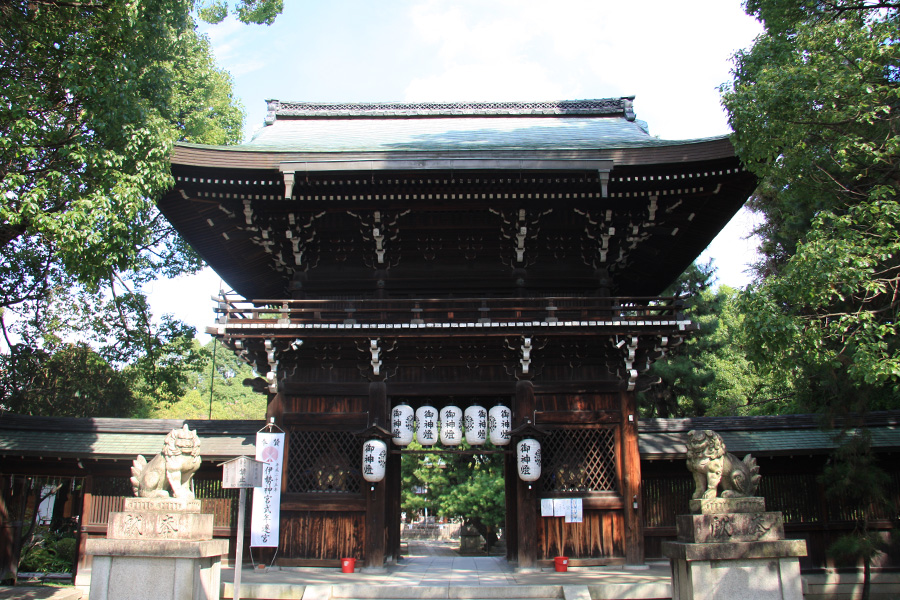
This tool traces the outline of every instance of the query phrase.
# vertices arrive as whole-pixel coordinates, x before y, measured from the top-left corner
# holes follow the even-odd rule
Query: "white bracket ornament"
[[[638,375],[638,371],[633,368],[638,344],[638,338],[635,336],[631,336],[629,341],[626,346],[626,350],[627,354],[625,360],[625,366],[628,377],[627,390],[632,392],[635,388]]]
[[[370,342],[369,350],[371,354],[371,363],[374,375],[380,375],[380,371],[382,364],[380,357],[381,350],[379,347],[379,340],[373,338]]]
[[[273,339],[268,339],[264,341],[264,347],[266,352],[269,369],[265,376],[268,386],[269,393],[277,393],[277,375],[279,366],[279,362],[275,355],[277,350]]]

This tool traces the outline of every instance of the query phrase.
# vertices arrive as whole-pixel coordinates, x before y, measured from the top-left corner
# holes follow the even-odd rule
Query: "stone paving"
[[[0,600],[79,600],[83,598],[82,592],[72,587],[64,587],[42,586],[0,586]]]
[[[245,568],[242,573],[241,598],[321,598],[461,598],[465,597],[518,598],[563,598],[562,587],[581,588],[593,598],[671,598],[669,563],[655,563],[644,569],[632,571],[619,567],[579,567],[560,573],[549,567],[526,573],[514,571],[503,556],[459,556],[452,542],[410,541],[407,554],[397,565],[367,573],[358,568],[354,573],[346,574],[335,568],[274,568],[266,570]],[[225,598],[232,596],[233,569],[223,569],[222,579],[225,584]]]

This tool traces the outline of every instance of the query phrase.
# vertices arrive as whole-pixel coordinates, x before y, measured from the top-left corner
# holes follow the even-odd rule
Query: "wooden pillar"
[[[504,454],[504,465],[506,517],[505,521],[506,553],[507,561],[513,562],[518,560],[518,487],[517,483],[518,479],[516,467],[516,458],[514,454]]]
[[[380,569],[384,568],[385,546],[385,531],[386,489],[390,479],[386,479],[375,484],[364,482],[366,497],[365,559],[365,569]],[[369,386],[369,425],[377,424],[383,427],[389,426],[389,410],[386,392],[386,386],[384,382],[371,382]]]
[[[18,557],[15,551],[16,543],[20,536],[20,527],[17,527],[4,499],[13,497],[13,475],[3,474],[0,478],[0,579],[14,578],[17,572]]]
[[[387,549],[385,558],[387,562],[395,564],[400,557],[401,537],[401,524],[400,520],[401,506],[401,487],[402,483],[401,470],[401,454],[389,454],[385,482],[387,499],[386,504]]]
[[[539,502],[537,489],[529,489],[529,485],[521,480],[514,468],[516,479],[518,569],[536,569],[538,544],[537,531],[537,521],[540,517],[539,512]],[[519,380],[516,385],[516,390],[514,414],[516,426],[521,425],[524,418],[533,418],[535,407],[533,383],[529,380]]]
[[[625,556],[627,565],[642,565],[644,561],[644,548],[640,459],[638,443],[638,431],[636,398],[633,392],[621,392],[620,401],[622,416],[621,454],[622,464],[622,484],[624,504]]]
[[[86,553],[86,543],[90,536],[88,532],[88,526],[93,504],[93,489],[94,477],[91,473],[84,477],[82,488],[82,504],[77,537],[77,544],[75,570],[76,581],[79,572],[86,573],[90,573],[90,569],[92,564],[92,556]]]

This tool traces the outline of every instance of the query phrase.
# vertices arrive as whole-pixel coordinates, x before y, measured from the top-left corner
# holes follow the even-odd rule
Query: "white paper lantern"
[[[438,439],[438,410],[431,406],[426,405],[418,408],[415,412],[416,430],[416,438],[419,444],[423,446],[431,446],[437,443]]]
[[[399,446],[406,446],[410,444],[414,437],[414,412],[412,407],[406,404],[401,404],[394,407],[391,414],[392,436],[393,443]]]
[[[521,480],[529,483],[539,480],[541,473],[541,447],[539,442],[534,439],[524,439],[517,444],[517,471]]]
[[[456,446],[460,444],[463,436],[462,431],[462,410],[458,407],[450,405],[441,409],[440,414],[440,441],[443,446]]]
[[[384,441],[376,439],[367,440],[363,445],[362,468],[364,478],[367,482],[374,483],[381,481],[385,476],[387,456],[387,445]]]
[[[489,414],[489,438],[491,443],[495,446],[504,446],[510,444],[511,416],[511,409],[499,404],[490,409]]]
[[[487,439],[488,412],[484,407],[477,405],[473,405],[466,408],[465,413],[465,438],[468,444],[473,445],[483,445]]]

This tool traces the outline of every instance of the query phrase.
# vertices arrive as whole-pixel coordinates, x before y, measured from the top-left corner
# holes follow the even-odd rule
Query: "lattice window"
[[[548,492],[570,492],[619,491],[616,467],[617,448],[615,430],[611,428],[602,429],[554,429],[542,440],[542,451],[544,463],[542,470],[543,491]]]
[[[362,457],[362,440],[348,432],[318,431],[291,431],[289,439],[289,454],[287,468],[287,493],[359,493],[361,488],[361,479],[360,464]]]

